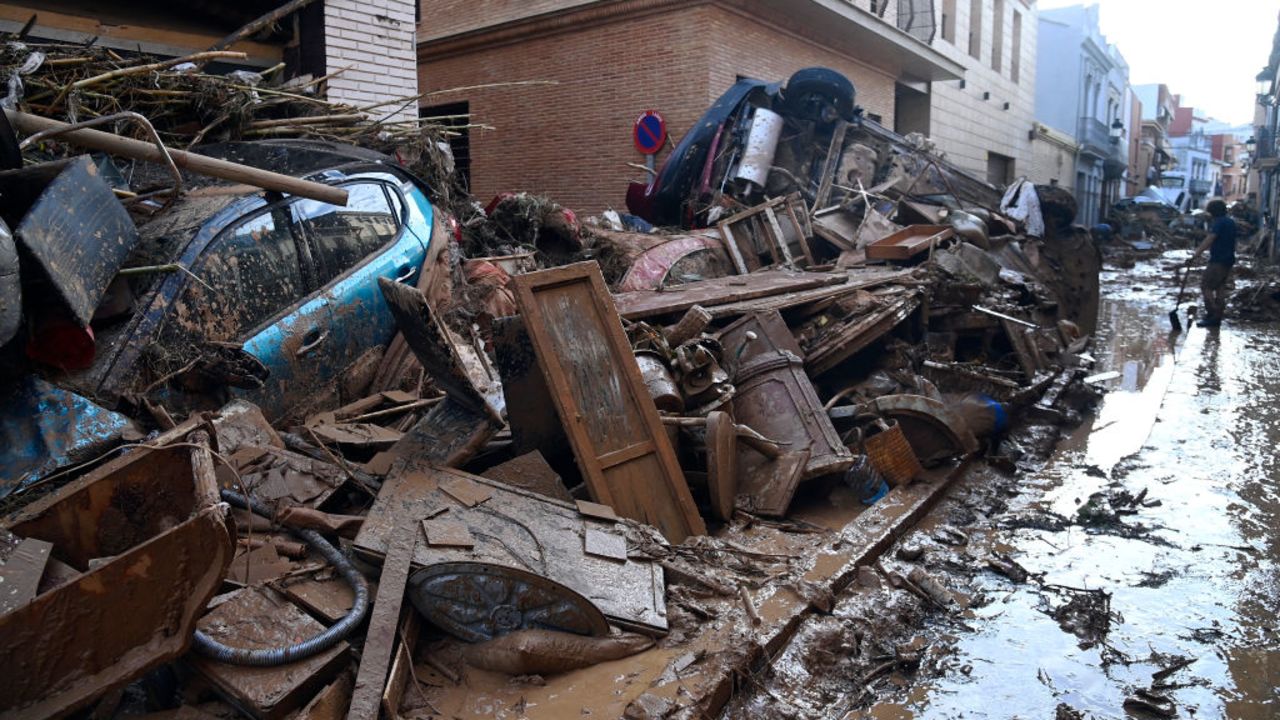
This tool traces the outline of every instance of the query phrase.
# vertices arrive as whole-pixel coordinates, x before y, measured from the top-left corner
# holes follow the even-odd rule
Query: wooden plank
[[[726,412],[714,411],[707,415],[706,441],[707,453],[707,473],[710,498],[713,511],[719,519],[727,521],[732,518],[739,479],[737,469],[737,432],[732,419]]]
[[[809,239],[812,234],[812,225],[806,223],[808,216],[808,210],[802,197],[796,192],[788,196],[784,208],[797,231],[797,242],[805,257],[807,266],[813,266],[816,262]]]
[[[554,403],[593,499],[612,506],[621,515],[654,525],[673,543],[706,531],[665,430],[648,392],[596,262],[586,262],[514,277],[516,297]],[[652,443],[652,450],[606,468],[600,461],[615,452],[645,442]]]
[[[488,356],[442,322],[422,291],[387,278],[379,278],[379,286],[404,340],[435,383],[452,399],[479,413],[487,413],[499,422],[505,413],[505,402],[501,384]]]
[[[512,459],[483,471],[481,475],[515,487],[535,492],[561,501],[572,501],[572,497],[559,476],[547,462],[542,454],[535,450]]]
[[[576,502],[576,507],[581,514],[588,517],[611,522],[617,522],[619,518],[610,506],[588,501],[580,500]]]
[[[256,667],[224,663],[193,653],[187,656],[191,666],[239,709],[260,720],[278,720],[307,703],[309,699],[336,676],[347,663],[348,644],[343,641],[329,649],[302,660],[273,667]],[[234,647],[255,649],[278,648],[293,644],[304,638],[315,637],[324,627],[275,592],[265,588],[247,588],[200,619],[199,628],[214,639]]]
[[[889,332],[920,306],[919,295],[912,294],[875,311],[843,328],[832,332],[822,343],[810,349],[806,357],[806,369],[815,377],[827,371],[868,346]]]
[[[42,5],[3,3],[0,7],[0,31],[10,32],[22,27],[38,9],[37,23],[32,29],[34,36],[82,44],[91,38],[97,38],[96,45],[135,51],[140,47],[144,53],[183,55],[207,48],[219,39],[218,34],[176,27],[172,20],[154,12],[150,18],[140,14],[143,7],[110,4],[94,7],[89,15],[53,11]],[[245,40],[240,40],[227,49],[244,52],[250,56],[242,64],[267,67],[281,61],[282,48],[271,44]]]
[[[763,271],[746,275],[710,279],[683,284],[660,291],[636,291],[614,295],[613,301],[622,317],[631,320],[682,312],[696,305],[701,305],[715,314],[715,306],[847,282],[849,276],[845,273],[800,272],[780,269]]]
[[[403,522],[398,525],[389,542],[369,623],[350,708],[347,715],[348,720],[377,720],[397,634],[402,603],[419,531],[417,523]]]
[[[456,466],[463,464],[477,453],[501,426],[488,415],[473,410],[450,396],[431,408],[388,452],[395,456],[391,474],[435,465]]]
[[[749,271],[739,246],[732,232],[732,230],[727,223],[721,223],[716,226],[722,241],[734,264],[735,268],[739,274],[747,274]]]
[[[10,545],[6,542],[6,547],[0,550],[0,614],[5,614],[27,603],[35,597],[53,546],[48,542],[35,538],[18,539],[10,533],[0,530],[9,542],[17,540],[16,544]]]
[[[428,545],[432,547],[441,547],[472,548],[475,544],[474,539],[467,526],[458,520],[445,517],[439,517],[421,521],[426,536]]]
[[[762,210],[767,222],[767,227],[772,231],[773,237],[773,244],[781,255],[782,263],[789,268],[795,268],[796,264],[794,258],[791,253],[784,233],[772,207],[766,207]]]
[[[382,713],[388,718],[400,718],[399,708],[405,691],[414,674],[413,661],[414,654],[419,638],[419,613],[413,608],[405,608],[399,629],[400,642],[397,647],[387,683],[382,698]]]
[[[912,225],[865,246],[867,259],[888,260],[906,260],[918,254],[928,251],[930,247],[954,236],[954,230],[948,226],[936,225]]]
[[[588,554],[609,559],[626,561],[627,557],[627,546],[625,536],[589,525],[585,528],[584,537],[584,551]]]
[[[467,507],[472,507],[489,499],[493,492],[486,487],[473,482],[466,478],[458,478],[452,478],[441,483],[441,489],[451,497]]]
[[[841,296],[862,289],[866,289],[903,280],[910,276],[911,271],[885,268],[856,268],[845,270],[847,282],[741,301],[728,303],[708,308],[714,318],[718,320],[757,312],[780,311]]]
[[[833,133],[820,175],[821,179],[818,191],[815,196],[814,208],[824,208],[828,206],[831,190],[843,151],[844,140],[850,123],[842,120],[838,121]]]

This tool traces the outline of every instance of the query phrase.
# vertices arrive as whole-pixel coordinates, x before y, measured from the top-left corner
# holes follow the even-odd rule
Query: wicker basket
[[[891,485],[896,487],[908,484],[923,470],[915,453],[897,422],[891,419],[887,424],[883,423],[881,431],[864,439],[865,449],[872,465]]]

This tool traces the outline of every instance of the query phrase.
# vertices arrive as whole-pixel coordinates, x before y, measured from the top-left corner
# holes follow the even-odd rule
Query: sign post
[[[646,156],[646,168],[652,173],[655,169],[655,155],[662,147],[666,141],[667,135],[665,120],[656,110],[647,110],[636,119],[633,129],[633,141],[636,148]]]

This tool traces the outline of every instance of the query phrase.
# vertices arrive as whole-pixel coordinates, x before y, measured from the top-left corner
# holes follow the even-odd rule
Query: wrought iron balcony
[[[1107,124],[1093,117],[1081,117],[1077,140],[1084,150],[1102,158],[1127,163],[1127,145],[1118,141],[1113,142],[1110,133],[1110,129]]]

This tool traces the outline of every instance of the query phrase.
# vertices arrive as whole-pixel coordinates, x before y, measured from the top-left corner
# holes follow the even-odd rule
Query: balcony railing
[[[1211,181],[1206,179],[1191,179],[1189,182],[1189,192],[1194,195],[1208,195],[1212,190],[1213,186]]]
[[[1079,132],[1077,139],[1080,144],[1101,157],[1119,161],[1127,162],[1127,146],[1119,142],[1112,142],[1109,125],[1093,117],[1082,117],[1080,121]]]
[[[1270,130],[1260,127],[1255,129],[1254,138],[1256,142],[1256,146],[1253,155],[1256,159],[1275,158],[1277,155],[1277,146],[1275,134]]]

